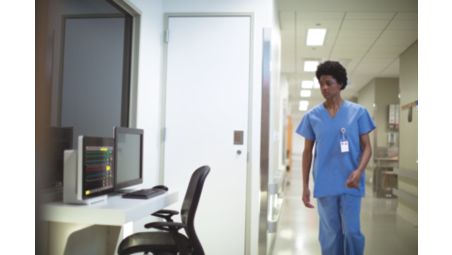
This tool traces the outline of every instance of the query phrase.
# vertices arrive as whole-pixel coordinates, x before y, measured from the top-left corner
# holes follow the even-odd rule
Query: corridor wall
[[[366,181],[371,182],[373,175],[372,170],[375,166],[374,158],[379,157],[386,157],[386,155],[377,155],[379,152],[377,148],[387,149],[388,123],[388,110],[389,104],[398,104],[399,102],[398,96],[399,90],[398,78],[373,78],[364,88],[359,91],[358,103],[364,106],[368,110],[376,124],[376,129],[370,135],[373,152],[370,160],[366,169]]]
[[[400,103],[401,107],[400,118],[400,158],[399,167],[403,174],[399,174],[399,202],[397,210],[397,214],[417,226],[418,214],[418,206],[417,202],[418,194],[418,183],[417,179],[418,171],[418,106],[411,107],[411,115],[409,120],[410,111],[408,107],[404,109],[405,105],[415,102],[418,98],[418,41],[407,49],[400,57]]]

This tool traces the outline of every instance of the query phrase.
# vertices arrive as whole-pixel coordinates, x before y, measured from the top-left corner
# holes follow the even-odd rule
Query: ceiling
[[[417,0],[277,0],[277,5],[281,35],[282,54],[281,65],[282,75],[287,79],[289,87],[289,99],[292,114],[302,114],[298,109],[298,104],[301,99],[300,94],[302,80],[313,80],[314,72],[303,72],[303,60],[333,60],[340,61],[347,70],[349,81],[346,89],[340,94],[347,99],[358,96],[358,92],[373,79],[379,77],[399,77],[399,55],[418,39],[418,27]],[[324,45],[317,47],[306,47],[306,40],[307,28],[326,28],[327,32]],[[309,99],[311,107],[323,101],[319,89],[313,89],[311,98]]]

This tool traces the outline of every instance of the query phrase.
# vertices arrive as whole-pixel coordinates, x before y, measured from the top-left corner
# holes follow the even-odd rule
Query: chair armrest
[[[182,228],[186,227],[186,225],[182,223],[176,222],[152,222],[144,225],[145,228],[155,228],[160,230],[169,231],[177,231]]]
[[[163,209],[161,210],[160,210],[151,214],[153,216],[159,217],[164,219],[168,222],[173,222],[172,217],[172,216],[180,214],[178,213],[180,212],[173,210],[169,210]]]

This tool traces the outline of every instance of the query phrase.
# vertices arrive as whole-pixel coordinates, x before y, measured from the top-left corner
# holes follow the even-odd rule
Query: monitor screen
[[[117,190],[131,186],[143,183],[142,165],[143,149],[143,131],[142,129],[115,127],[115,165],[115,190]]]
[[[92,137],[85,137],[84,135],[82,145],[82,198],[84,199],[101,195],[111,192],[114,188],[113,176],[114,162],[113,158],[114,146],[114,139],[110,138]]]

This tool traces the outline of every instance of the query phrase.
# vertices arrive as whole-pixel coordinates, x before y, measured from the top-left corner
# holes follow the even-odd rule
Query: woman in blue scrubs
[[[319,239],[323,255],[360,255],[364,254],[365,239],[360,229],[360,216],[361,200],[365,192],[365,180],[364,171],[372,153],[369,134],[375,127],[374,123],[366,109],[358,104],[342,99],[340,92],[347,87],[347,74],[345,69],[339,62],[327,61],[318,66],[316,76],[319,81],[321,92],[326,101],[316,106],[305,114],[296,132],[305,138],[302,165],[303,187],[302,201],[307,208],[314,208],[310,200],[311,194],[309,187],[309,177],[313,155],[313,149],[315,144],[315,149],[313,169],[314,189],[313,196],[317,199],[318,211],[320,220],[319,233]]]

